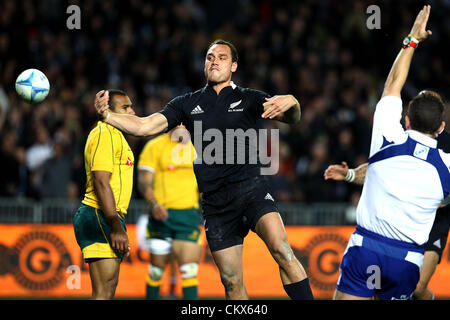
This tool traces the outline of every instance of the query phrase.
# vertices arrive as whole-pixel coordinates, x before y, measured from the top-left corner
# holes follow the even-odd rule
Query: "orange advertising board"
[[[91,285],[87,265],[83,262],[80,250],[76,242],[72,225],[25,225],[3,224],[0,228],[0,297],[89,297],[91,293]],[[338,226],[334,227],[322,226],[286,226],[289,241],[296,255],[305,267],[308,273],[314,295],[318,298],[331,298],[339,275],[339,265],[350,235],[355,229],[350,226]],[[264,244],[253,232],[245,238],[243,255],[244,269],[244,280],[249,296],[255,298],[287,298],[281,283],[278,268]],[[136,248],[136,225],[127,225],[131,248],[131,256],[122,262],[116,297],[145,298],[145,281],[148,271],[149,254]],[[199,269],[199,294],[201,298],[224,297],[224,292],[218,272],[205,240],[204,248]],[[437,297],[450,297],[450,259],[447,245],[442,258],[430,283],[430,287]],[[168,294],[170,282],[170,272],[166,269],[161,290],[163,296]],[[176,293],[181,297],[181,289],[177,286]]]

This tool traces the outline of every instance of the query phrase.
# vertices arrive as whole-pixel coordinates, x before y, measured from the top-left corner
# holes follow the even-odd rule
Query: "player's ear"
[[[231,71],[234,72],[237,70],[237,66],[238,66],[237,62],[233,62],[231,67]]]
[[[445,129],[445,125],[446,125],[445,121],[442,121],[442,122],[439,128],[436,133],[436,137],[440,134],[441,134],[444,129]]]
[[[410,122],[410,118],[406,115],[405,116],[405,126],[406,130],[410,130],[411,128]]]

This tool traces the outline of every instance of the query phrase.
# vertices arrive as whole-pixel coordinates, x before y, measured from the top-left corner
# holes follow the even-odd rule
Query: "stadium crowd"
[[[175,96],[204,86],[203,68],[206,48],[213,39],[222,38],[234,43],[239,52],[238,71],[232,78],[237,85],[259,89],[271,94],[291,93],[299,99],[302,109],[302,120],[292,127],[273,121],[261,121],[261,127],[280,129],[280,169],[277,175],[270,177],[278,201],[329,202],[352,202],[361,188],[341,182],[324,181],[323,173],[329,164],[346,161],[351,168],[366,162],[369,150],[373,110],[380,95],[384,79],[417,10],[423,3],[419,1],[360,1],[344,0],[270,1],[214,1],[196,0],[153,2],[141,0],[111,1],[6,0],[0,3],[0,120],[1,136],[0,165],[0,197],[65,198],[75,199],[83,196],[85,180],[83,150],[87,135],[97,120],[93,105],[96,92],[104,88],[118,88],[128,93],[139,116],[156,112]],[[430,20],[433,35],[423,51],[419,48],[403,94],[404,100],[408,100],[426,85],[450,98],[449,62],[442,49],[450,38],[450,1],[429,1],[433,9]],[[50,94],[45,101],[37,105],[30,105],[20,101],[14,89],[15,80],[19,73],[28,68],[38,68],[46,74],[51,84]],[[66,26],[68,4],[77,4],[81,10],[81,30],[69,30]],[[367,6],[377,4],[381,11],[381,28],[372,30],[367,27]],[[128,141],[137,157],[148,138],[129,137]],[[135,197],[140,197],[135,188]]]

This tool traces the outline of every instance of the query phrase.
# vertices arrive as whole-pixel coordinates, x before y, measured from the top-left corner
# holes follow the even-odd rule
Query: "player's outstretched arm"
[[[300,105],[297,99],[292,95],[277,95],[270,98],[266,98],[266,102],[263,103],[264,111],[262,115],[263,118],[275,119],[276,120],[291,124],[295,124],[299,121],[301,116],[301,112]]]
[[[363,185],[364,184],[366,172],[368,166],[367,162],[361,165],[354,169],[349,169],[346,162],[342,162],[341,165],[331,165],[324,171],[324,176],[325,181],[330,179],[338,181],[344,181],[352,183],[359,185]]]
[[[95,107],[99,115],[102,117],[103,121],[113,126],[126,133],[136,136],[148,136],[157,134],[166,130],[169,125],[165,116],[159,113],[155,113],[146,117],[139,117],[134,115],[124,114],[119,114],[108,111],[109,107],[108,103],[109,99],[109,95],[108,91],[102,90],[96,94]]]
[[[387,96],[394,96],[399,97],[402,89],[406,81],[409,71],[412,58],[415,48],[406,44],[406,42],[412,41],[418,43],[424,41],[428,36],[432,34],[431,30],[426,30],[426,27],[430,13],[431,6],[427,5],[426,4],[418,14],[408,37],[409,40],[405,39],[404,46],[400,51],[395,60],[385,83],[382,97]]]

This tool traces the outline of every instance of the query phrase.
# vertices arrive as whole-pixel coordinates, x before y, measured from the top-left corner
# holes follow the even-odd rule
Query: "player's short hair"
[[[109,97],[110,101],[110,105],[114,110],[115,108],[115,101],[114,97],[118,95],[123,96],[127,96],[127,95],[124,91],[117,89],[108,89]]]
[[[212,46],[217,44],[224,45],[228,46],[230,49],[232,57],[232,62],[237,62],[238,60],[238,55],[237,51],[235,47],[231,42],[221,39],[216,39],[210,44],[207,50],[207,53]]]
[[[407,114],[410,120],[410,125],[413,130],[416,130],[422,133],[431,134],[435,134],[439,128],[444,118],[445,105],[440,95],[433,91],[425,90],[422,91],[409,102]]]

